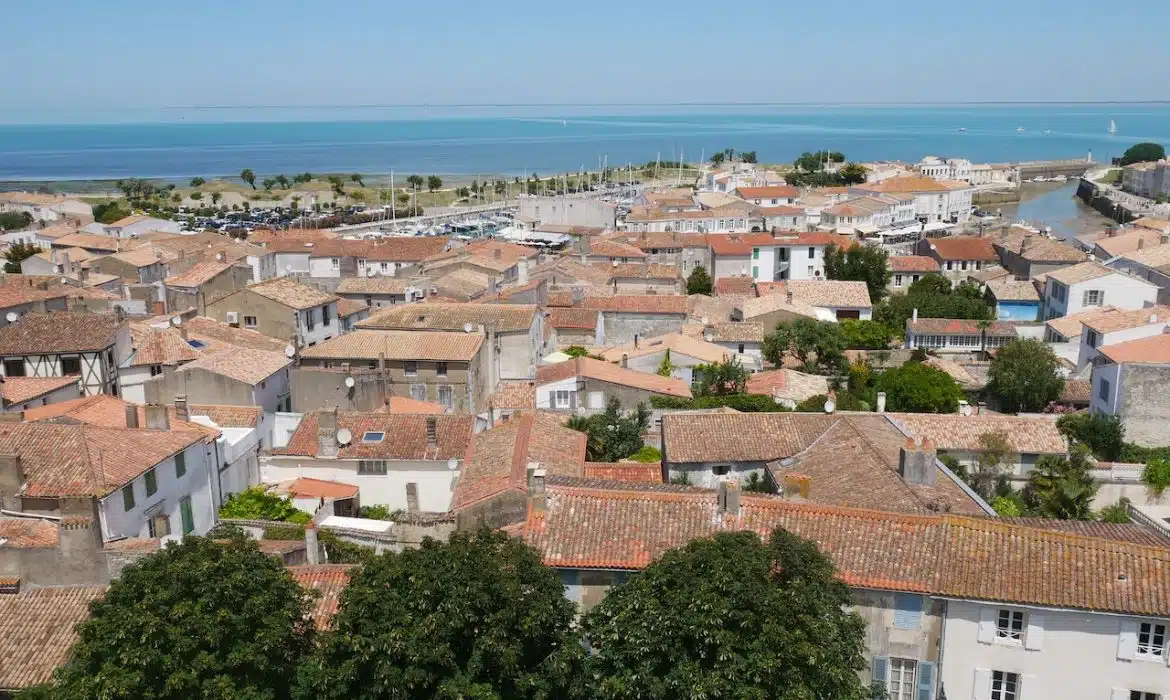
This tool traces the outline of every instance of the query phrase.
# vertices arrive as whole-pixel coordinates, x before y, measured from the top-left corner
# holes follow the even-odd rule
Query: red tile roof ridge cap
[[[528,456],[532,430],[536,418],[531,414],[523,414],[518,417],[516,437],[513,447],[511,481],[509,488],[514,488],[518,485],[522,485],[522,490],[526,489]]]
[[[1107,549],[1112,551],[1145,555],[1156,554],[1158,558],[1170,561],[1170,548],[1072,532],[999,521],[994,518],[985,518],[952,514],[941,515],[945,525],[983,531],[994,530],[1004,533],[1027,532],[1034,536],[1065,542],[1071,545],[1092,545],[1093,549]]]
[[[788,500],[777,496],[750,496],[744,493],[740,503],[745,506],[750,504],[756,507],[772,509],[793,509],[813,513],[838,515],[885,521],[899,521],[908,523],[943,525],[942,516],[934,514],[917,514],[882,511],[857,507],[840,506]]]

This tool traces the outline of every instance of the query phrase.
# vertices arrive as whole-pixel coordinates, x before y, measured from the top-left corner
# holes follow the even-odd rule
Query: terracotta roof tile
[[[929,256],[909,255],[901,256],[889,256],[888,261],[890,270],[894,272],[921,272],[928,273],[940,271],[940,266],[938,262]]]
[[[677,266],[657,263],[621,263],[609,268],[611,279],[629,278],[665,280],[677,280],[681,278],[681,274]]]
[[[744,322],[728,322],[712,323],[703,329],[702,336],[706,339],[710,335],[709,342],[716,343],[724,342],[729,343],[762,343],[765,335],[763,323],[746,321]]]
[[[337,499],[351,498],[357,495],[359,490],[359,486],[332,481],[304,477],[300,477],[287,484],[279,485],[276,489],[278,493],[296,498],[314,498]]]
[[[233,346],[279,353],[283,354],[288,342],[270,337],[253,330],[237,328],[211,318],[198,316],[183,321],[183,325],[187,328],[189,338],[213,346],[212,349],[221,349],[226,346]]]
[[[338,609],[341,594],[348,585],[355,565],[349,564],[320,564],[288,567],[289,573],[302,588],[318,591],[320,595],[315,601],[311,615],[316,629],[324,631],[331,627],[332,619]]]
[[[979,439],[985,433],[996,431],[1006,432],[1011,449],[1019,453],[1060,454],[1067,452],[1067,447],[1053,419],[987,414],[967,416],[951,414],[888,413],[889,418],[914,437],[931,439],[939,450],[982,450]]]
[[[7,377],[0,380],[0,394],[5,405],[20,404],[68,386],[77,384],[80,378],[75,376],[67,376],[63,377]]]
[[[663,483],[661,463],[653,463],[619,462],[614,463],[594,462],[585,462],[583,474],[584,478],[635,483]]]
[[[1144,326],[1170,323],[1170,307],[1162,305],[1156,305],[1139,309],[1112,309],[1111,312],[1092,315],[1082,320],[1084,326],[1102,333],[1110,333],[1118,331],[1139,328]]]
[[[799,403],[813,396],[827,394],[829,389],[828,379],[823,376],[802,373],[791,369],[778,369],[751,374],[747,382],[746,393],[770,396],[777,400],[785,400]]]
[[[139,324],[131,324],[130,329],[135,351],[128,362],[131,367],[154,365],[174,365],[195,360],[203,354],[191,346],[188,341],[183,339],[181,333],[174,329],[161,330]]]
[[[1156,531],[1137,523],[1116,524],[1098,521],[1056,520],[1031,517],[996,517],[995,521],[1004,523],[1110,540],[1157,547],[1170,547],[1170,536],[1161,531]]]
[[[131,249],[135,247],[136,242],[118,239],[103,235],[76,232],[59,237],[53,241],[52,246],[60,248],[77,247],[113,253],[121,249]]]
[[[348,429],[353,437],[350,444],[339,447],[337,459],[427,460],[431,461],[463,458],[471,439],[474,417],[469,415],[436,415],[369,413],[343,411],[338,413],[338,428]],[[305,415],[285,446],[271,451],[275,455],[316,457],[318,453],[318,414],[311,413]],[[435,421],[437,441],[435,445],[428,445],[427,430],[428,419]],[[363,440],[366,433],[383,433],[382,441],[368,442]]]
[[[35,518],[3,517],[0,520],[0,549],[7,547],[15,549],[57,547],[60,541],[60,531],[57,523]]]
[[[492,327],[498,332],[526,331],[532,327],[538,310],[535,305],[497,304],[432,303],[424,305],[396,305],[379,310],[357,325],[361,329],[406,330],[463,331],[467,323]]]
[[[931,250],[942,260],[971,260],[993,262],[998,262],[999,259],[991,239],[982,237],[962,236],[927,239]]]
[[[1062,317],[1051,319],[1046,322],[1047,327],[1062,336],[1071,340],[1081,336],[1083,323],[1091,319],[1119,312],[1120,310],[1111,306],[1103,306],[1097,308]]]
[[[755,285],[755,281],[749,276],[741,275],[726,277],[720,277],[715,280],[714,289],[716,295],[721,296],[729,295],[752,296],[756,296]]]
[[[302,358],[343,360],[350,359],[377,360],[381,355],[390,360],[424,360],[470,362],[477,354],[484,341],[484,334],[440,331],[366,330],[356,330],[304,349],[301,354]]]
[[[0,688],[19,689],[48,681],[54,670],[66,662],[71,647],[78,637],[75,626],[88,617],[90,603],[104,594],[105,586],[63,586],[36,589],[10,595],[0,595],[0,657],[6,661],[0,667]]]
[[[754,247],[795,246],[824,246],[832,244],[845,249],[852,247],[856,242],[848,236],[822,232],[798,232],[779,231],[772,233],[708,234],[707,239],[713,253],[717,256],[750,256]]]
[[[653,314],[674,314],[685,315],[687,311],[687,297],[678,295],[616,295],[607,297],[593,296],[587,296],[582,303],[583,308],[595,309],[605,312]]]
[[[346,318],[369,308],[369,306],[363,301],[342,298],[337,301],[338,316],[341,318]]]
[[[736,193],[745,200],[750,199],[795,198],[799,197],[800,193],[798,189],[794,187],[786,185],[781,185],[777,186],[747,187],[737,188]]]
[[[911,320],[908,325],[909,329],[916,334],[963,334],[980,336],[984,330],[980,328],[981,321],[968,319],[920,318],[915,321]],[[1007,337],[1015,337],[1017,333],[1015,324],[1011,322],[997,321],[989,321],[987,325],[986,332],[988,336]]]
[[[1160,334],[1152,336],[1104,346],[1099,348],[1100,354],[1115,363],[1144,364],[1165,364],[1170,363],[1170,345],[1164,335]]]
[[[293,363],[285,354],[239,347],[233,347],[209,354],[205,354],[198,359],[182,366],[180,371],[186,372],[200,369],[217,374],[251,385],[256,385]]]
[[[936,180],[928,177],[910,176],[897,176],[874,183],[864,183],[856,186],[855,189],[871,192],[882,193],[908,193],[931,192],[944,192],[955,188],[946,184],[951,181]],[[971,187],[968,183],[962,181],[961,185],[965,188]]]
[[[183,272],[169,277],[165,281],[165,285],[173,287],[198,287],[212,280],[219,275],[235,266],[235,263],[214,261],[215,260],[197,263]]]
[[[611,347],[600,352],[601,357],[608,362],[616,363],[621,361],[622,357],[633,358],[659,353],[668,349],[674,354],[690,357],[705,363],[712,364],[725,361],[733,352],[722,346],[680,333],[670,333],[664,335],[640,339],[638,343]]]
[[[444,295],[458,299],[463,298],[471,299],[487,291],[492,285],[493,277],[477,270],[461,268],[440,276],[433,280],[432,284],[440,290]]]
[[[27,313],[17,321],[0,329],[0,355],[6,356],[102,350],[114,344],[118,332],[124,324],[115,314],[98,314],[57,311],[46,313]]]
[[[868,308],[872,306],[867,287],[863,281],[826,280],[790,280],[778,282],[757,284],[757,291],[761,298],[771,295],[784,295],[791,290],[794,301],[803,303],[816,307],[851,307]]]
[[[363,258],[370,261],[416,263],[441,253],[450,240],[448,236],[422,237],[398,237],[370,240],[331,238],[310,233],[306,235],[294,232],[292,236],[272,236],[267,233],[258,238],[254,233],[252,238],[263,242],[267,249],[277,252],[306,252],[312,257],[348,257]]]
[[[336,294],[389,294],[404,295],[408,287],[412,286],[409,280],[402,278],[382,276],[360,278],[343,278],[336,289]]]
[[[373,412],[377,413],[398,414],[440,414],[447,413],[447,409],[443,405],[428,401],[417,400],[409,397],[393,396],[386,400],[384,404]]]
[[[743,413],[729,414],[674,413],[664,415],[662,421],[662,436],[667,460],[671,463],[690,463],[716,461],[749,461],[766,462],[791,456],[807,448],[837,420],[834,416],[822,414],[786,413]],[[740,436],[734,440],[727,440],[728,435]]]
[[[336,296],[301,283],[290,277],[278,277],[248,286],[247,290],[293,309],[300,310],[307,309],[326,304],[337,300]]]
[[[1039,301],[1041,296],[1031,280],[1019,280],[1009,277],[1002,277],[987,281],[986,287],[997,300],[1004,301]]]
[[[501,382],[497,385],[496,390],[488,400],[489,405],[497,409],[511,410],[520,409],[535,410],[536,404],[535,383],[530,381],[521,382]]]
[[[640,259],[648,256],[641,248],[616,240],[609,240],[602,239],[591,241],[588,256],[601,256],[613,258],[631,258]]]
[[[586,357],[579,357],[571,360],[538,368],[536,382],[538,386],[574,377],[583,377],[612,384],[634,388],[653,393],[689,398],[692,396],[689,386],[681,380],[656,375],[623,368],[609,362]]]
[[[591,309],[568,307],[554,307],[547,310],[547,321],[550,326],[557,329],[577,329],[596,330],[600,315],[597,310]]]
[[[1078,264],[1056,269],[1048,272],[1048,278],[1069,285],[1087,281],[1114,274],[1124,274],[1093,261],[1089,261]]]

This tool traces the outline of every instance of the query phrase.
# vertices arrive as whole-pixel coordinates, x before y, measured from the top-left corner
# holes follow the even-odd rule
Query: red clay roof
[[[941,260],[954,260],[999,261],[992,240],[987,238],[964,236],[927,239],[931,248]]]
[[[740,187],[736,191],[742,199],[746,199],[796,198],[800,194],[798,189],[794,187],[785,185],[778,186]]]
[[[687,297],[678,295],[615,295],[613,296],[586,296],[581,305],[583,308],[600,310],[606,312],[637,313],[652,314],[656,313],[685,315],[687,311]]]
[[[354,485],[305,477],[299,477],[286,487],[281,488],[294,498],[315,498],[338,499],[352,498],[357,495],[359,488]]]
[[[750,255],[754,247],[789,246],[823,246],[833,244],[846,249],[851,247],[856,243],[848,236],[830,233],[816,232],[792,232],[778,231],[774,233],[708,234],[707,240],[714,254],[726,256],[741,256]]]
[[[551,327],[559,329],[573,329],[596,330],[600,313],[595,309],[568,307],[554,307],[547,310],[547,321]]]
[[[587,357],[579,357],[567,361],[537,368],[537,386],[579,376],[617,385],[640,389],[648,392],[688,398],[692,396],[689,386],[681,380],[623,368],[612,363]]]
[[[0,394],[5,405],[19,404],[68,386],[72,384],[77,384],[80,378],[76,376],[65,376],[63,377],[6,377],[0,380]]]
[[[462,457],[471,439],[474,417],[469,415],[433,415],[338,412],[338,428],[349,429],[353,439],[347,446],[339,446],[337,459],[426,460],[443,460]],[[285,447],[272,450],[273,455],[292,455],[316,457],[318,453],[318,413],[305,414]],[[435,445],[428,445],[427,430],[428,419],[435,421],[437,441]],[[366,432],[383,432],[383,439],[375,442],[363,441]]]
[[[332,620],[338,609],[340,596],[349,583],[352,571],[356,565],[348,564],[319,564],[287,567],[290,574],[297,583],[304,588],[319,591],[321,595],[315,602],[310,616],[318,630],[330,629]]]
[[[78,637],[75,627],[89,616],[89,604],[105,592],[105,586],[63,586],[42,588],[0,596],[0,656],[5,661],[0,666],[0,689],[20,689],[48,681],[53,671],[67,661],[70,649]]]
[[[888,261],[890,270],[894,272],[940,272],[940,266],[938,262],[932,258],[927,256],[909,255],[904,256],[889,256]]]
[[[635,483],[663,483],[661,463],[646,463],[624,462],[611,463],[597,462],[586,462],[584,469],[584,478]]]

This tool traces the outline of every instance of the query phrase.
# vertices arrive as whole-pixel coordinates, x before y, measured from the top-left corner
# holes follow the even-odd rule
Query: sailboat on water
[[[1115,121],[1111,119],[1108,129],[1108,133],[1112,135],[1117,133],[1117,127]]]

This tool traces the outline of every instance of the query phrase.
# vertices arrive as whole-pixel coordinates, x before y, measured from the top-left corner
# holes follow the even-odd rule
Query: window
[[[758,247],[754,247],[752,250],[752,259],[758,260],[760,256],[760,251]]]
[[[807,268],[807,272],[810,277],[814,276],[814,266],[808,266]]]
[[[258,324],[257,321],[257,317],[253,316],[247,316],[247,314],[244,318],[244,324],[245,328],[256,328]]]
[[[994,671],[992,675],[991,694],[991,700],[1018,700],[1019,676],[1015,673],[1000,671]]]
[[[81,364],[80,357],[76,356],[63,356],[61,359],[61,369],[63,376],[79,376],[81,373]]]
[[[420,401],[426,401],[428,395],[427,384],[412,384],[410,390],[411,398]]]
[[[148,528],[149,536],[153,538],[161,538],[169,535],[171,531],[168,517],[164,515],[160,515],[148,520]]]
[[[716,476],[720,476],[727,475],[730,471],[730,465],[716,465],[711,468],[712,474]]]
[[[1103,304],[1104,294],[1104,290],[1085,290],[1083,294],[1083,305],[1088,306],[1099,306]]]
[[[744,354],[745,350],[745,344],[741,343],[737,345],[737,352],[740,354]]]
[[[337,258],[331,258],[331,266],[333,270],[338,270],[339,268],[339,259]]]
[[[1161,697],[1157,693],[1144,691],[1132,690],[1129,694],[1129,700],[1161,700]]]
[[[1109,401],[1110,395],[1110,383],[1107,379],[1102,378],[1099,384],[1097,393],[1099,398],[1104,401]]]
[[[899,287],[903,286],[903,275],[898,274],[894,276],[894,286]]]
[[[383,262],[379,265],[381,266],[381,271],[384,273],[388,271],[389,267],[388,263],[387,262]]]
[[[923,600],[921,596],[913,594],[895,594],[894,601],[894,628],[898,629],[915,630],[920,629]]]
[[[186,472],[185,455],[184,451],[176,454],[174,459],[175,463],[176,478],[180,478],[184,476]]]
[[[150,376],[157,376],[163,373],[163,369],[162,365],[151,365],[150,370]]]
[[[183,535],[187,535],[193,532],[195,528],[190,496],[184,496],[180,501],[180,507]]]
[[[962,261],[961,264],[961,270],[967,270],[968,266],[968,262],[966,261]]]
[[[812,259],[816,257],[816,251],[815,247],[810,246],[808,249],[808,255],[809,259]]]
[[[1086,329],[1086,342],[1090,348],[1096,348],[1099,341],[1098,336],[1096,332],[1090,329]]]
[[[759,270],[758,266],[753,266],[752,269],[752,275],[753,279],[754,279],[758,278],[759,274]]]
[[[454,396],[453,387],[448,385],[438,386],[437,395],[438,403],[450,410],[454,408]]]
[[[146,495],[148,498],[156,493],[158,489],[157,486],[157,476],[154,469],[146,472],[145,477],[145,483]]]
[[[329,326],[331,322],[330,315],[330,309],[329,305],[322,306],[322,326]]]
[[[133,484],[129,484],[122,489],[122,493],[124,508],[125,511],[131,511],[135,506],[135,497],[133,489]]]
[[[384,440],[385,433],[381,431],[367,431],[362,434],[361,442],[366,443],[378,443]]]
[[[10,377],[21,377],[25,376],[25,365],[23,359],[11,359],[3,361],[4,375]]]
[[[998,611],[996,631],[996,638],[1000,640],[1005,640],[1017,642],[1022,641],[1023,635],[1025,614],[1021,611],[1017,611],[1002,609]]]
[[[1160,659],[1164,656],[1166,649],[1167,626],[1163,624],[1151,623],[1140,623],[1136,655],[1140,657]]]
[[[555,390],[553,393],[553,408],[571,408],[573,391],[569,390]]]
[[[447,376],[448,372],[448,362],[436,362],[436,374],[443,377]]]
[[[313,309],[308,309],[305,314],[306,322],[306,330],[311,332],[314,328],[315,322],[314,313]]]
[[[954,265],[953,261],[947,261],[946,268],[948,270],[953,270]]]
[[[387,462],[383,460],[361,460],[358,464],[358,475],[374,475],[385,476],[387,473]]]
[[[887,686],[889,700],[913,700],[916,688],[915,677],[918,663],[914,660],[891,657],[889,663]]]

